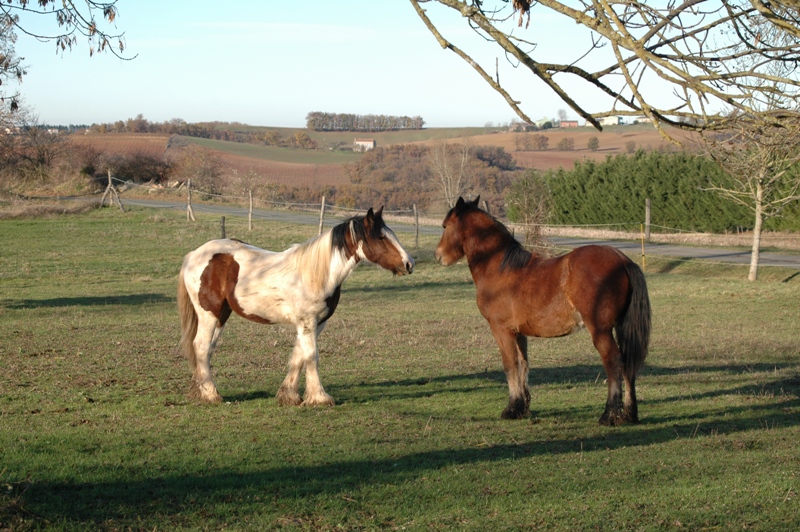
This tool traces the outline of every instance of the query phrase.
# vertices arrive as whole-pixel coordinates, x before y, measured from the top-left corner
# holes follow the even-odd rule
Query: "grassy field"
[[[252,159],[272,161],[282,163],[307,164],[342,164],[355,161],[360,157],[360,153],[336,151],[306,150],[283,148],[268,146],[192,137],[183,137],[187,141],[225,154]]]
[[[597,425],[606,395],[599,358],[585,333],[561,339],[531,341],[532,418],[518,422],[498,419],[508,394],[496,347],[474,303],[474,291],[466,266],[440,267],[431,259],[436,237],[422,237],[415,274],[399,279],[368,265],[358,269],[344,285],[340,305],[320,340],[322,381],[338,404],[332,408],[280,408],[274,400],[293,342],[293,331],[231,319],[213,361],[223,405],[197,405],[186,400],[190,371],[177,352],[176,278],[183,254],[218,234],[217,218],[189,224],[182,213],[106,209],[68,216],[0,221],[0,491],[0,529],[117,530],[213,529],[358,530],[524,529],[563,530],[784,530],[796,528],[800,517],[800,281],[794,271],[763,269],[759,283],[745,283],[741,267],[648,260],[648,280],[654,315],[653,347],[639,381],[641,425],[607,428]],[[227,234],[276,250],[314,235],[317,227],[260,224],[249,234],[244,220],[230,219]]]

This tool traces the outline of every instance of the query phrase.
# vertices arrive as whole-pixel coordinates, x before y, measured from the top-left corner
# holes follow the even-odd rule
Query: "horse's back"
[[[184,259],[184,269],[194,269],[198,268],[203,269],[215,255],[229,255],[234,258],[240,263],[249,262],[256,260],[263,260],[275,255],[275,252],[270,251],[259,248],[235,239],[215,239],[207,242],[195,250],[188,253]]]

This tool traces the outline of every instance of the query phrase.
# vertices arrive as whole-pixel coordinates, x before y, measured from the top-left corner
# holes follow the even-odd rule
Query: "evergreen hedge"
[[[603,162],[577,161],[571,171],[561,168],[544,172],[544,178],[552,194],[553,204],[552,223],[570,225],[621,224],[637,226],[645,220],[645,198],[651,199],[651,221],[654,231],[676,229],[701,232],[726,232],[753,226],[753,214],[747,207],[738,205],[714,192],[704,190],[711,183],[725,183],[725,177],[719,167],[708,158],[687,153],[646,152],[641,150],[632,155],[608,156]],[[786,209],[781,217],[765,220],[765,230],[793,231],[800,230],[800,206],[796,202]]]

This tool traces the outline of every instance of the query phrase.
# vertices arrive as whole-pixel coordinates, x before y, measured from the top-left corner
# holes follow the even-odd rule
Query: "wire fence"
[[[752,234],[739,234],[715,235],[650,223],[647,219],[640,222],[628,222],[597,224],[532,224],[506,222],[512,231],[524,234],[534,229],[546,237],[561,236],[613,239],[641,242],[641,258],[643,265],[646,259],[645,244],[652,241],[676,244],[747,246],[752,245]],[[207,199],[240,205],[248,205],[248,226],[251,231],[255,203],[261,208],[319,213],[319,233],[322,232],[326,215],[335,216],[349,216],[364,212],[364,210],[328,203],[323,195],[319,202],[291,202],[260,198],[255,198],[250,190],[247,196],[217,193],[192,187],[191,180],[177,189],[168,189],[185,193],[187,219],[194,220],[192,205],[194,195]],[[415,204],[408,208],[389,210],[384,210],[383,214],[399,218],[410,218],[414,226],[414,247],[419,249],[420,217],[425,225],[439,225],[439,214],[434,222],[431,213],[420,213]],[[149,195],[154,190],[152,185],[134,183],[110,176],[101,204],[108,198],[112,206],[116,200],[120,209],[125,211],[115,184],[124,184],[123,192],[134,189],[146,189]],[[550,254],[568,251],[572,248],[549,245],[541,246],[535,243],[529,246],[533,250],[541,249]],[[800,242],[800,235],[780,234],[780,240]],[[221,226],[224,237],[225,220],[222,216]],[[728,262],[703,261],[707,263],[731,264]],[[704,238],[717,240],[713,242],[703,242]],[[657,229],[659,233],[652,234],[650,229]],[[788,249],[796,249],[796,245],[790,245]],[[721,237],[727,240],[721,244]],[[670,259],[675,260],[691,260],[687,259]]]

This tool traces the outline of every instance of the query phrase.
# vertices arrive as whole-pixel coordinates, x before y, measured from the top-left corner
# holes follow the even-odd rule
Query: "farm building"
[[[617,125],[622,125],[622,116],[609,116],[607,117],[603,117],[599,119],[600,124],[604,126]],[[589,125],[588,121],[586,125]]]
[[[575,128],[579,127],[579,124],[577,120],[562,120],[560,123],[560,127],[563,128]]]
[[[374,139],[355,139],[353,145],[353,150],[361,152],[371,150],[375,148],[377,144]]]

